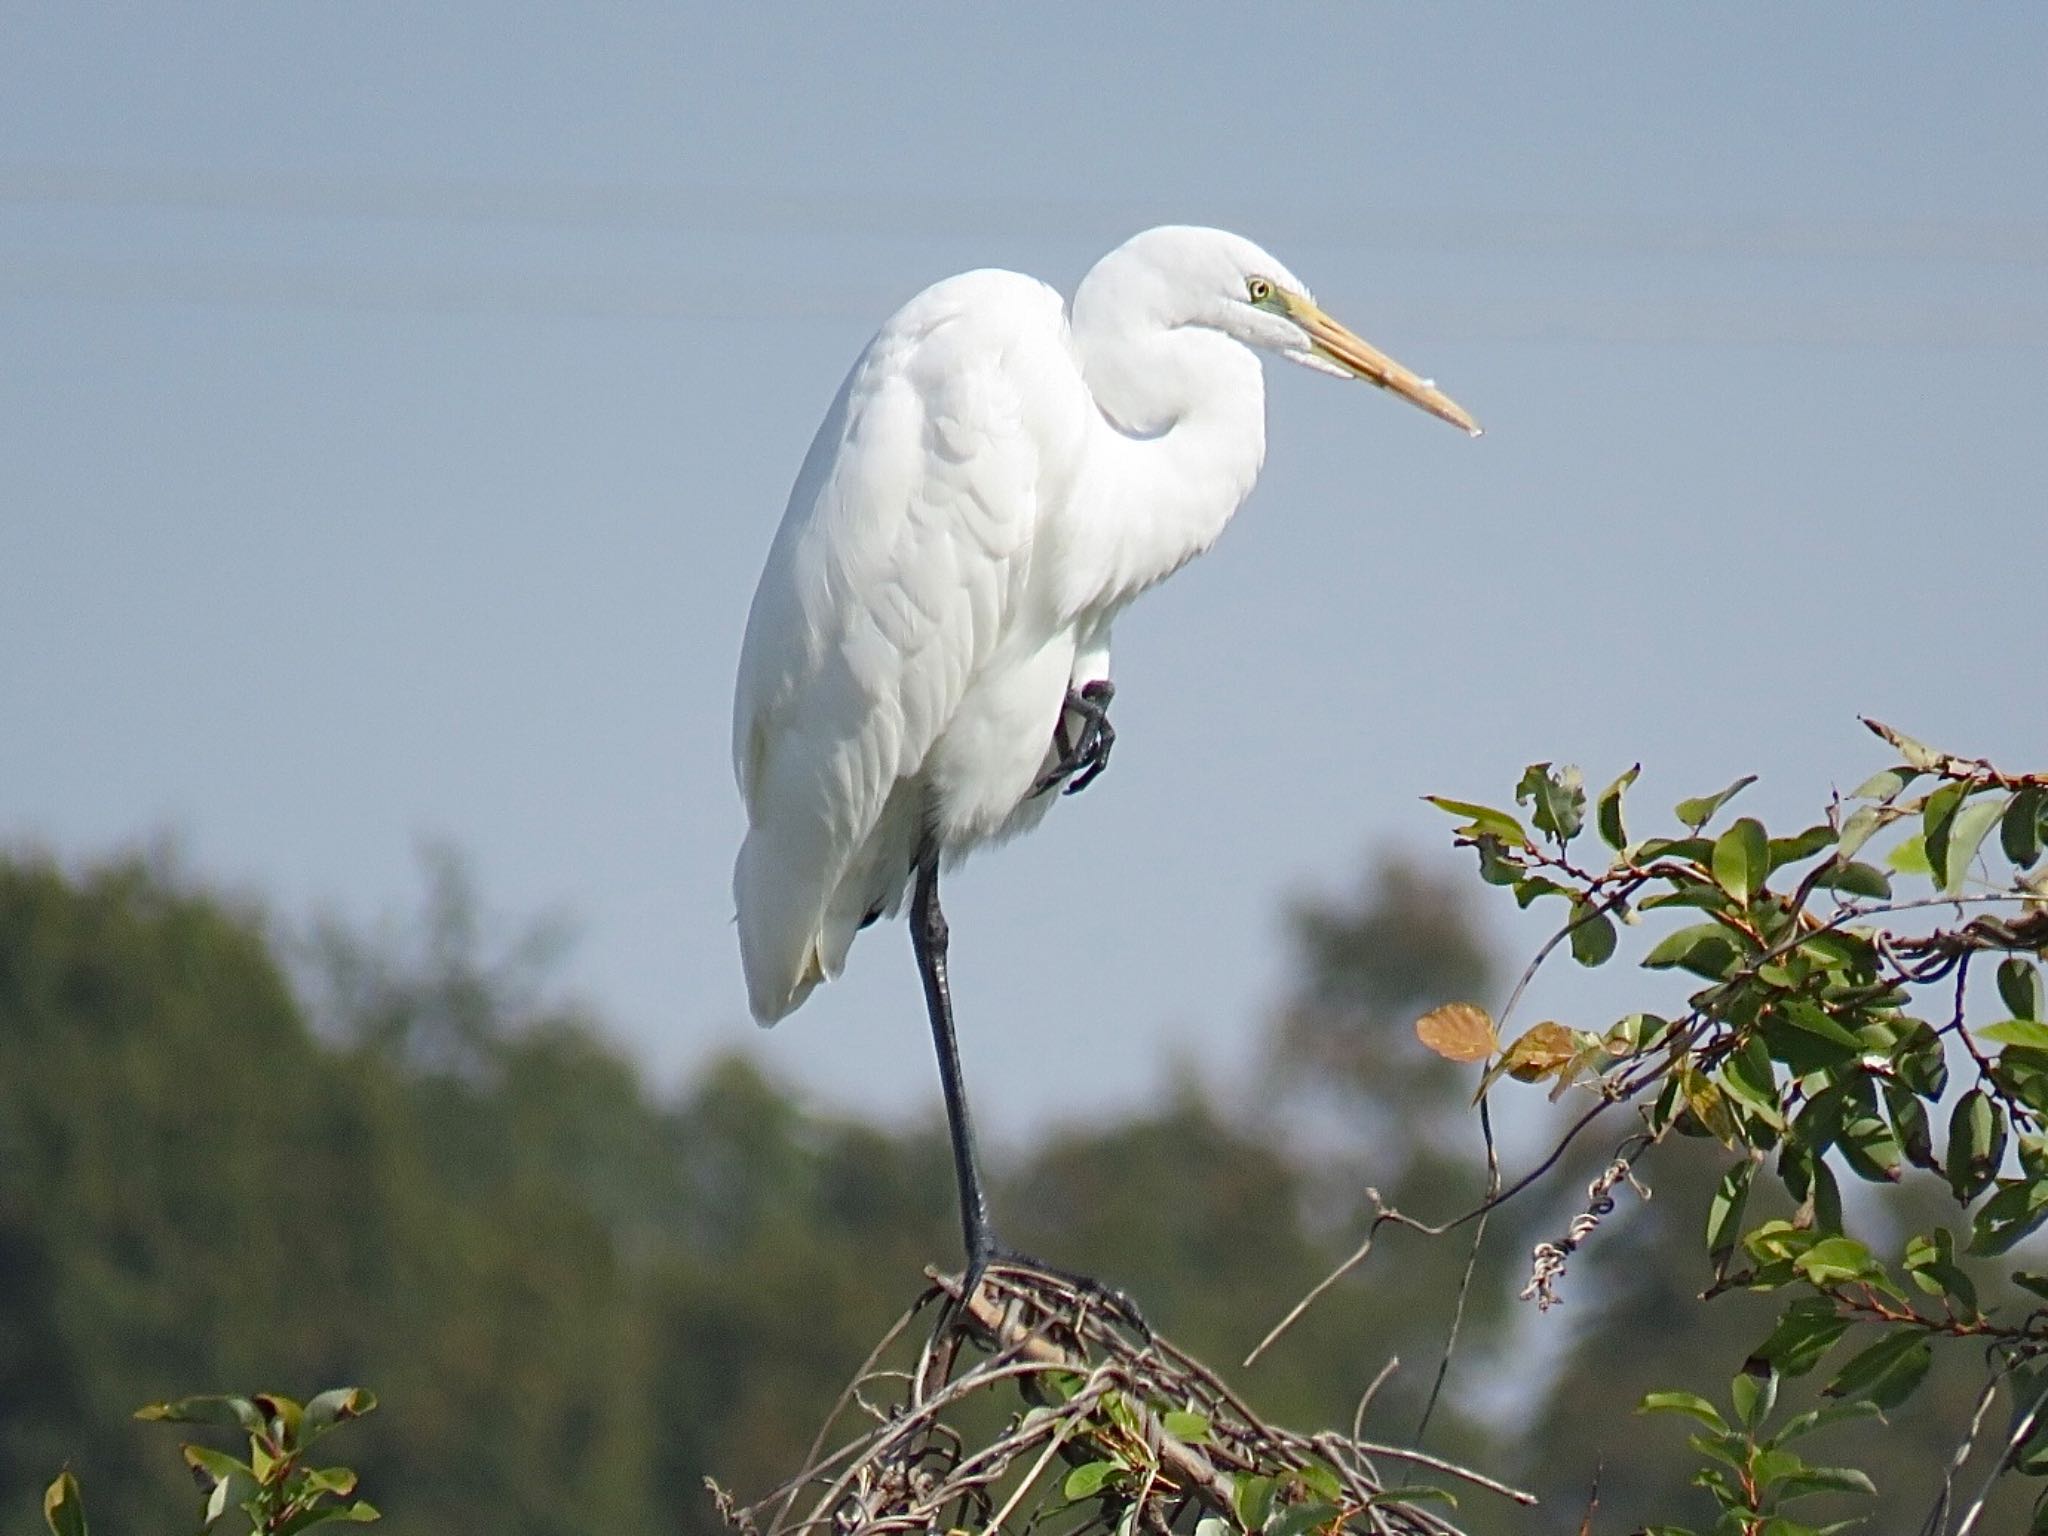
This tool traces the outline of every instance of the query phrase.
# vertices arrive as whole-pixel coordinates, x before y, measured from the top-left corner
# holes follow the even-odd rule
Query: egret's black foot
[[[1154,1337],[1152,1328],[1129,1293],[1086,1274],[1049,1263],[1016,1250],[994,1246],[980,1256],[971,1259],[962,1283],[962,1298],[972,1297],[985,1275],[1006,1273],[1052,1281],[1096,1304],[1148,1342]]]
[[[1079,691],[1069,689],[1052,740],[1059,757],[1055,764],[1032,788],[1034,798],[1065,784],[1064,794],[1076,794],[1093,782],[1106,767],[1117,734],[1106,713],[1115,693],[1114,686],[1107,678],[1086,683]],[[1067,716],[1079,716],[1080,724],[1077,734],[1070,742],[1067,731]]]

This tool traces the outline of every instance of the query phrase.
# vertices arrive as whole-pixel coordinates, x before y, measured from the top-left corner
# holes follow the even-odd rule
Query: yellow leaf
[[[1520,1082],[1537,1082],[1569,1063],[1578,1052],[1579,1046],[1572,1030],[1556,1021],[1545,1021],[1530,1028],[1508,1048],[1502,1063],[1506,1070]]]
[[[1499,1044],[1493,1021],[1484,1009],[1468,1003],[1450,1003],[1431,1010],[1416,1021],[1415,1031],[1422,1043],[1436,1054],[1453,1061],[1470,1062],[1486,1059]]]
[[[1732,1148],[1740,1144],[1741,1134],[1722,1089],[1696,1070],[1688,1066],[1681,1072],[1680,1085],[1687,1107],[1701,1126],[1723,1144]]]

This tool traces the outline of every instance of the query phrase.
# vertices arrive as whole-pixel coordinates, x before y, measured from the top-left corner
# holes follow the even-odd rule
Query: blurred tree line
[[[309,947],[281,940],[264,913],[144,860],[74,871],[24,854],[0,861],[0,1526],[31,1529],[41,1489],[67,1460],[81,1476],[102,1531],[150,1531],[192,1499],[181,1470],[128,1416],[141,1403],[200,1391],[366,1384],[385,1404],[350,1447],[393,1536],[439,1531],[553,1533],[716,1530],[703,1476],[756,1493],[796,1466],[840,1385],[920,1286],[923,1265],[956,1263],[949,1164],[941,1125],[883,1126],[811,1108],[738,1053],[711,1063],[680,1097],[656,1095],[591,1019],[547,999],[544,945],[491,946],[457,870],[437,864],[412,943],[324,930]],[[1391,862],[1347,896],[1305,901],[1291,915],[1293,976],[1267,1022],[1259,1076],[1226,1103],[1196,1075],[1128,1119],[1054,1133],[1001,1174],[1001,1207],[1021,1244],[1127,1286],[1157,1326],[1231,1376],[1273,1419],[1348,1424],[1360,1392],[1393,1354],[1404,1362],[1371,1405],[1368,1433],[1412,1443],[1429,1396],[1470,1243],[1394,1230],[1252,1370],[1234,1367],[1272,1322],[1355,1246],[1373,1209],[1367,1189],[1425,1220],[1457,1215],[1484,1192],[1469,1072],[1423,1051],[1408,1027],[1422,1009],[1493,990],[1497,967],[1453,887]],[[1536,1487],[1543,1510],[1462,1509],[1473,1530],[1578,1532],[1595,1469],[1605,1464],[1596,1533],[1694,1513],[1683,1437],[1631,1411],[1644,1389],[1733,1373],[1758,1323],[1741,1295],[1695,1304],[1706,1277],[1696,1234],[1717,1162],[1686,1143],[1659,1149],[1648,1206],[1630,1201],[1572,1266],[1565,1309],[1542,1316],[1516,1302],[1533,1242],[1560,1233],[1605,1153],[1579,1148],[1553,1182],[1495,1213],[1429,1446]],[[1883,1487],[1921,1508],[1970,1383],[1928,1391],[1885,1438]]]

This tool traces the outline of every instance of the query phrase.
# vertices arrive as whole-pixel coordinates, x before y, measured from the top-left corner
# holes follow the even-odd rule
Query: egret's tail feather
[[[779,870],[773,850],[763,849],[759,829],[748,833],[735,867],[734,884],[738,933],[751,1010],[758,1024],[768,1027],[792,1013],[828,975],[821,946],[822,905],[811,882],[792,880]]]

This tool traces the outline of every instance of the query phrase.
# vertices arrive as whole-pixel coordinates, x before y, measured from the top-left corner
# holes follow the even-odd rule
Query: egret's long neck
[[[1211,546],[1248,494],[1264,455],[1264,378],[1256,353],[1216,329],[1194,325],[1166,326],[1129,307],[1091,304],[1086,282],[1073,303],[1073,331],[1084,374],[1103,419],[1090,447],[1085,490],[1077,499],[1087,556],[1074,564],[1101,587],[1095,605],[1119,606]]]

